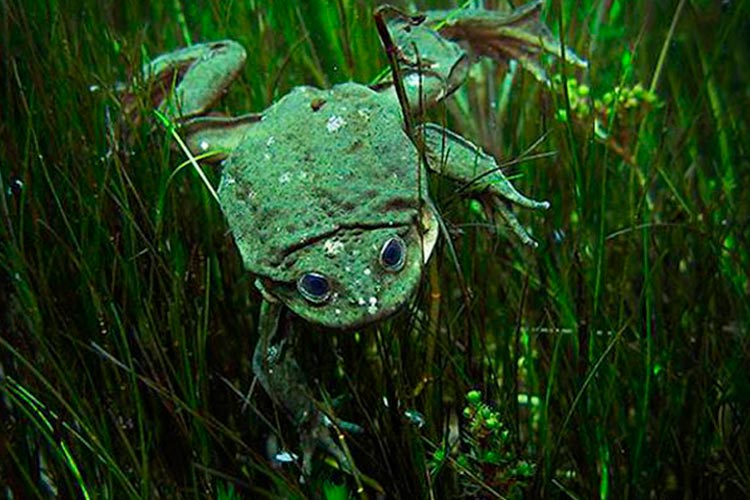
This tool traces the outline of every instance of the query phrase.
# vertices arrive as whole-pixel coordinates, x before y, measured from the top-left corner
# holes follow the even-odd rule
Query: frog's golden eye
[[[400,271],[404,266],[406,258],[406,246],[404,241],[399,237],[392,237],[386,241],[381,250],[380,255],[380,262],[384,269],[388,271],[395,272]]]
[[[322,274],[314,272],[310,272],[302,275],[297,281],[297,287],[299,292],[305,299],[314,304],[321,304],[327,301],[331,295],[331,288],[327,278]]]

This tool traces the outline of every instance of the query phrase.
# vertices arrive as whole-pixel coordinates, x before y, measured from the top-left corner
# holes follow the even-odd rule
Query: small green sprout
[[[462,412],[465,423],[463,427],[462,437],[466,446],[458,447],[450,464],[460,472],[466,491],[476,493],[477,478],[481,479],[483,485],[488,486],[500,495],[514,497],[519,496],[526,480],[534,475],[534,465],[525,460],[519,459],[510,430],[503,421],[501,413],[482,400],[482,393],[477,390],[471,390],[466,394],[465,399],[467,403]],[[431,461],[433,471],[437,471],[448,459],[451,452],[441,447],[433,453]]]
[[[556,110],[555,117],[559,122],[566,123],[570,121],[581,124],[589,124],[593,122],[595,137],[628,161],[633,161],[628,146],[636,135],[635,131],[651,109],[662,107],[662,103],[654,92],[645,89],[641,83],[637,83],[631,87],[625,86],[616,86],[599,97],[594,97],[590,86],[580,82],[574,78],[569,78],[564,81],[568,101],[567,105]],[[560,74],[552,78],[552,84],[561,95],[563,82]]]

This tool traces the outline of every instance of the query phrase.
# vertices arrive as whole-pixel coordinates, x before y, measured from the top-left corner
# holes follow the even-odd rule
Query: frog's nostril
[[[315,98],[310,101],[310,106],[313,112],[315,112],[321,109],[326,102],[326,100],[322,98]]]
[[[303,297],[310,302],[316,304],[321,304],[327,301],[331,294],[331,287],[326,277],[320,273],[312,272],[303,274],[298,280],[297,285],[298,290]]]

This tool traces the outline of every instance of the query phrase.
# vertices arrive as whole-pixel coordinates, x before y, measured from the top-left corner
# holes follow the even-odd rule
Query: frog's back
[[[293,279],[287,256],[310,242],[327,237],[344,228],[370,228],[413,223],[417,218],[421,195],[419,165],[416,150],[402,129],[399,109],[367,87],[349,82],[327,90],[299,86],[267,110],[262,121],[252,128],[226,162],[219,193],[221,203],[248,271],[278,280]]]

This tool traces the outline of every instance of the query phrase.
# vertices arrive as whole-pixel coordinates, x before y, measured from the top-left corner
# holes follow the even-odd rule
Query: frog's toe
[[[301,438],[303,461],[303,470],[305,474],[309,474],[312,469],[312,458],[316,448],[321,447],[336,459],[337,462],[346,470],[351,470],[349,459],[339,445],[333,439],[328,428],[320,426],[304,434]]]
[[[329,417],[319,411],[316,416],[309,421],[307,428],[301,430],[301,442],[303,457],[303,471],[307,474],[311,472],[312,457],[316,448],[322,448],[335,458],[342,468],[347,471],[352,472],[354,467],[349,454],[345,451],[344,438],[344,432],[353,433],[363,433],[363,428],[356,424],[337,419],[333,422]],[[336,434],[338,442],[332,437],[332,432]]]
[[[520,240],[523,244],[534,248],[538,247],[538,243],[533,239],[517,218],[511,208],[507,205],[505,200],[493,193],[485,193],[477,197],[483,208],[486,216],[493,224],[497,224],[497,216],[498,214],[504,223]],[[550,205],[546,202],[536,202],[540,205],[538,208],[546,209]]]
[[[532,238],[517,218],[511,209],[501,200],[493,199],[493,203],[497,211],[503,219],[506,225],[514,232],[524,245],[527,245],[533,248],[538,247],[538,243]]]
[[[356,434],[360,434],[364,432],[364,428],[357,424],[341,420],[337,420],[337,425],[340,429],[347,432]]]

